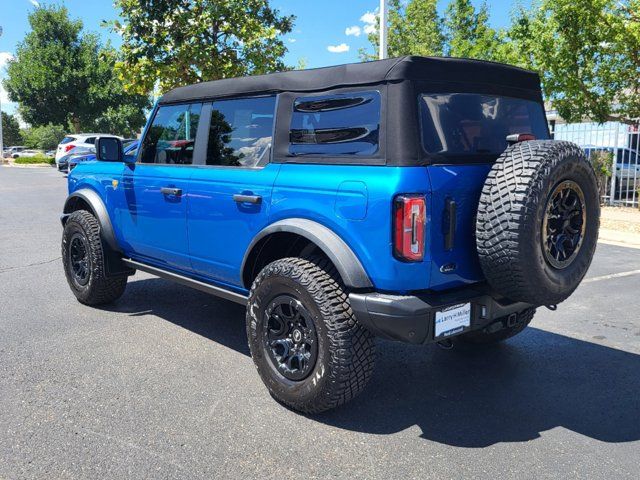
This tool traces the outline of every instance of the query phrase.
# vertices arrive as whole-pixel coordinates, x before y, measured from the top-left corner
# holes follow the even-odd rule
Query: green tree
[[[540,72],[545,94],[562,117],[569,121],[578,121],[587,117],[600,122],[615,120],[634,122],[640,118],[640,13],[640,0],[543,0],[541,4],[528,11],[521,9],[516,14],[509,34],[516,52],[511,58],[519,57],[518,63],[523,64]]]
[[[127,92],[118,76],[114,74],[117,61],[117,52],[109,46],[99,50],[97,61],[91,65],[92,71],[90,75],[93,79],[91,87],[91,93],[88,97],[89,106],[88,110],[89,114],[82,117],[81,122],[82,130],[117,134],[127,137],[135,136],[144,124],[146,119],[146,111],[150,106],[150,96]]]
[[[502,40],[498,33],[489,26],[489,17],[487,4],[483,3],[477,11],[470,0],[453,0],[447,7],[444,18],[446,45],[445,51],[448,56],[486,60],[502,60],[503,53],[500,47]]]
[[[140,93],[157,90],[161,93],[177,86],[203,81],[223,78],[266,73],[286,69],[282,59],[287,50],[281,36],[291,31],[294,17],[281,16],[277,10],[270,7],[268,0],[194,0],[187,2],[183,0],[116,0],[115,4],[120,10],[120,16],[125,22],[116,21],[111,24],[113,29],[123,37],[122,58],[117,70],[128,91]]]
[[[58,125],[49,124],[30,128],[25,130],[24,131],[24,144],[30,148],[49,150],[55,149],[60,142],[64,137],[66,133],[65,127]]]
[[[22,141],[22,135],[21,135],[19,123],[15,117],[15,116],[7,114],[6,112],[1,112],[2,120],[2,135],[3,145],[6,147],[10,146],[21,145]]]
[[[29,16],[31,30],[17,48],[15,59],[9,62],[7,68],[7,78],[4,83],[11,100],[18,102],[20,114],[25,121],[34,126],[53,125],[69,125],[76,133],[83,129],[93,129],[108,112],[117,111],[131,115],[126,124],[138,127],[142,124],[143,108],[149,103],[145,96],[134,97],[122,94],[123,87],[113,73],[115,60],[113,51],[109,48],[103,51],[97,36],[92,34],[82,35],[82,21],[69,19],[67,8],[56,6],[46,6],[35,9]]]
[[[388,14],[388,57],[394,57],[406,55],[412,55],[435,56],[443,54],[444,38],[442,31],[442,21],[437,14],[437,0],[411,0],[407,2],[400,0],[390,0]],[[374,60],[378,58],[379,52],[379,23],[376,22],[374,31],[367,36],[374,50],[373,55],[362,48],[359,53],[362,60]]]

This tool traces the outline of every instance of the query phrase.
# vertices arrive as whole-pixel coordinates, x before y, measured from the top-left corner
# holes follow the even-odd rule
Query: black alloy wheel
[[[286,378],[293,381],[298,381],[306,378],[313,369],[317,359],[317,332],[311,315],[299,300],[290,295],[284,294],[273,299],[265,311],[263,335],[264,346],[275,369]]]
[[[90,261],[86,237],[81,232],[75,232],[70,241],[68,258],[69,266],[72,275],[73,281],[80,286],[84,286],[88,283],[90,275]]]
[[[583,241],[586,225],[586,208],[584,194],[579,185],[573,181],[567,180],[561,182],[553,189],[548,198],[542,229],[542,245],[545,258],[550,265],[557,269],[563,269],[569,266],[577,256]]]

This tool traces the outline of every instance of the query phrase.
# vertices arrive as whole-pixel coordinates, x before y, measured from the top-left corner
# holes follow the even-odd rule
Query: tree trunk
[[[73,132],[76,133],[81,133],[80,128],[80,121],[76,116],[72,117],[71,123],[73,128]]]

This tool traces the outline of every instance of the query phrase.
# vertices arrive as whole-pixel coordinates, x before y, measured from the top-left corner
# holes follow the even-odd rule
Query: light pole
[[[0,164],[3,158],[4,160],[4,150],[3,140],[2,119],[2,111],[1,98],[1,94],[0,97]],[[0,26],[0,37],[2,36],[3,30],[2,26]]]
[[[388,47],[387,38],[388,32],[387,23],[387,0],[380,0],[380,26],[379,31],[380,31],[379,54],[379,59],[386,59],[388,56]]]

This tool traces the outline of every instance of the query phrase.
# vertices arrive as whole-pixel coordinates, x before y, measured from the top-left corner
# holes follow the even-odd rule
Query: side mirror
[[[124,158],[122,141],[115,137],[98,137],[95,141],[96,155],[96,159],[100,161],[119,162],[123,162]]]

